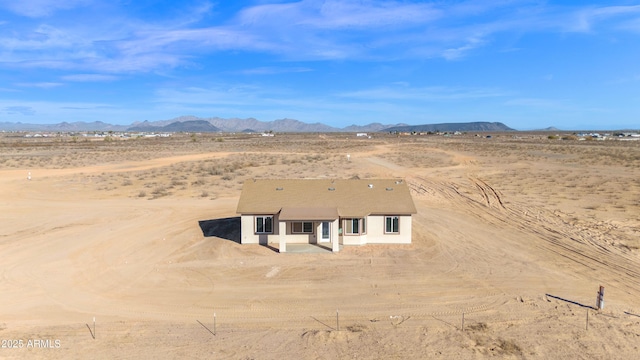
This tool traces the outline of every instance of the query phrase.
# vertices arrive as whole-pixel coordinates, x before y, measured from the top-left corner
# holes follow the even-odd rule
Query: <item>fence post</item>
[[[602,286],[599,287],[598,295],[597,299],[596,306],[598,310],[603,310],[604,306],[604,287]]]
[[[589,324],[589,309],[586,309],[586,330],[588,330]]]

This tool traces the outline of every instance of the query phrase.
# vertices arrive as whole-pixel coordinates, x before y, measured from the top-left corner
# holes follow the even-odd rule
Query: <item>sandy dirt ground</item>
[[[548,140],[545,135],[495,134],[492,139],[470,136],[378,137],[363,139],[343,135],[290,135],[264,139],[248,136],[198,136],[100,142],[66,138],[27,140],[10,136],[0,137],[0,359],[72,358],[347,359],[457,359],[512,358],[629,359],[639,356],[640,334],[640,142]],[[266,246],[242,245],[222,237],[208,236],[203,226],[207,221],[234,217],[242,182],[253,177],[324,177],[351,178],[401,177],[410,184],[418,212],[413,219],[413,244],[345,247],[338,253],[278,253]],[[594,309],[598,286],[605,286],[605,309]]]

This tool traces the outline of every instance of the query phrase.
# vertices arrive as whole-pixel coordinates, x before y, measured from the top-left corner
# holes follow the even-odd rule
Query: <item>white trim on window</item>
[[[313,222],[309,222],[297,221],[291,223],[291,232],[295,234],[310,234],[314,232],[313,229]]]
[[[260,215],[262,216],[256,216],[255,219],[255,232],[258,234],[269,234],[273,233],[273,216],[264,216]]]
[[[385,234],[399,234],[399,216],[385,216]]]
[[[345,218],[344,221],[344,235],[361,235],[366,234],[366,218]]]

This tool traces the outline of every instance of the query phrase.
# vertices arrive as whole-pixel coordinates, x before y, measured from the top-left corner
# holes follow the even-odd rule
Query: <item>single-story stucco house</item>
[[[315,179],[251,179],[244,183],[237,209],[237,213],[241,215],[241,244],[258,244],[279,243],[279,252],[286,252],[286,243],[298,243],[325,244],[335,252],[339,250],[341,245],[388,244],[411,244],[412,228],[412,214],[417,213],[409,188],[404,180],[396,179],[351,179],[347,180]]]

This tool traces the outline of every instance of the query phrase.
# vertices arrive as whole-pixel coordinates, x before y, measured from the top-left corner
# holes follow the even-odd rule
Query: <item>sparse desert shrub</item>
[[[181,186],[186,184],[186,182],[175,178],[171,180],[171,186],[174,187]]]
[[[225,167],[225,171],[229,172],[233,172],[239,169],[243,168],[242,164],[238,162],[234,162]]]
[[[209,170],[209,174],[212,175],[222,175],[224,173],[223,169],[220,168],[215,166],[212,166]]]
[[[487,324],[483,322],[479,322],[479,323],[469,325],[468,328],[469,329],[475,331],[486,331],[488,328]]]
[[[354,324],[356,325],[351,325],[347,326],[347,330],[351,332],[361,332],[365,330],[366,330],[366,326],[365,326],[361,324]]]
[[[518,354],[522,351],[520,347],[514,342],[510,340],[500,339],[498,341],[498,346],[507,354]]]
[[[317,161],[322,160],[322,155],[306,155],[304,158],[305,161],[308,162],[313,162]]]
[[[146,197],[147,195],[145,191],[141,190],[138,194],[138,197]]]
[[[203,178],[199,178],[197,179],[191,183],[191,185],[196,186],[201,186],[207,183],[206,182]]]
[[[155,197],[153,198],[157,198],[169,195],[168,189],[167,188],[163,186],[159,186],[153,190],[151,194]]]

